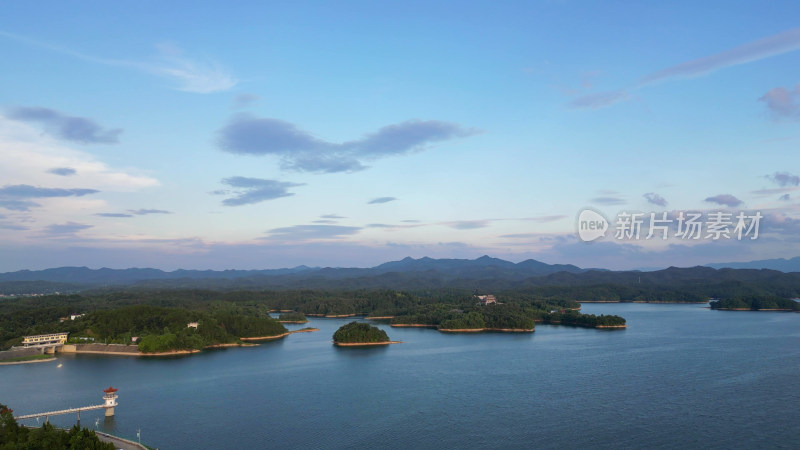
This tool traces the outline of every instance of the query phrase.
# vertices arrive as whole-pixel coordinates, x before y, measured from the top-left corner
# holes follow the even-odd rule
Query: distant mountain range
[[[170,272],[149,268],[109,269],[110,268],[92,269],[85,267],[62,267],[35,271],[25,270],[0,274],[0,282],[9,281],[37,281],[60,282],[83,284],[99,284],[104,285],[127,284],[147,280],[196,279],[229,279],[242,278],[263,275],[283,275],[317,269],[301,266],[289,269],[255,270],[226,270],[222,271],[206,270],[177,270]]]
[[[483,256],[474,260],[462,259],[434,259],[426,257],[416,259],[408,257],[399,261],[388,262],[371,268],[325,268],[301,266],[292,268],[259,270],[176,270],[170,272],[149,268],[109,269],[110,268],[92,269],[85,267],[63,267],[35,271],[25,270],[0,274],[0,282],[13,281],[40,281],[100,285],[113,285],[128,284],[146,281],[171,280],[211,280],[292,276],[302,275],[337,279],[379,275],[396,272],[402,273],[434,271],[444,275],[470,278],[478,276],[484,277],[493,276],[510,277],[514,278],[549,274],[563,271],[577,273],[585,270],[573,265],[548,264],[531,259],[517,263],[487,256]]]
[[[65,267],[34,271],[25,270],[0,274],[0,294],[37,294],[75,292],[88,290],[151,289],[269,290],[303,289],[391,289],[418,290],[449,288],[460,289],[532,289],[547,286],[598,286],[603,285],[628,286],[633,289],[646,289],[658,285],[662,291],[682,286],[686,288],[700,284],[726,286],[747,283],[759,285],[751,292],[759,292],[766,285],[771,292],[778,287],[786,288],[784,296],[800,295],[800,273],[789,274],[774,270],[731,269],[702,266],[687,268],[670,268],[652,271],[612,271],[601,269],[585,269],[573,265],[549,264],[531,259],[517,263],[487,256],[474,259],[457,259],[407,258],[368,268],[326,268],[299,266],[294,268],[265,270],[178,270],[169,272],[150,268],[110,269],[90,269],[86,267]],[[792,260],[773,260],[799,263],[800,257]]]
[[[719,269],[721,268],[744,269],[767,269],[776,270],[784,272],[800,272],[800,257],[795,257],[790,259],[781,258],[777,259],[755,260],[757,261],[743,262],[721,263],[708,264],[705,266]]]

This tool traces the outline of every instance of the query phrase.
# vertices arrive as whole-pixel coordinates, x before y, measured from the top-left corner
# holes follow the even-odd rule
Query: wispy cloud
[[[129,209],[128,212],[135,215],[139,215],[160,214],[172,214],[172,212],[170,211],[158,209]]]
[[[8,185],[0,188],[0,207],[10,210],[19,211],[27,211],[34,207],[42,206],[30,199],[38,198],[75,197],[80,197],[101,192],[94,189],[75,189],[53,188],[45,188],[21,184],[19,185]]]
[[[249,93],[243,93],[235,96],[232,107],[236,109],[243,108],[250,106],[260,100],[260,97],[257,95]]]
[[[325,214],[318,217],[325,219],[342,219],[346,218],[346,217],[336,214]]]
[[[305,185],[301,183],[282,182],[275,180],[242,177],[237,176],[228,178],[222,180],[222,183],[227,185],[234,189],[218,191],[216,193],[222,195],[235,195],[222,201],[223,205],[228,206],[238,206],[257,203],[265,201],[295,195],[287,190],[290,188]]]
[[[75,169],[67,167],[56,167],[58,168],[53,168],[47,171],[49,173],[61,176],[69,176],[74,175],[78,172]]]
[[[685,62],[645,75],[635,84],[629,88],[613,91],[589,94],[575,99],[569,104],[575,108],[600,108],[630,98],[628,93],[632,90],[638,89],[654,83],[675,79],[703,76],[724,68],[756,61],[766,58],[800,49],[800,28],[795,28],[784,32],[753,41],[725,51]]]
[[[25,36],[0,31],[0,36],[31,46],[69,56],[92,63],[136,70],[172,80],[177,90],[195,93],[210,93],[228,90],[237,85],[238,81],[229,71],[216,62],[208,59],[194,59],[184,56],[182,51],[178,46],[168,43],[156,44],[158,55],[149,61],[144,61],[108,58],[93,56],[62,46],[33,39]]]
[[[55,236],[70,236],[75,234],[80,231],[88,229],[94,227],[91,225],[78,223],[70,221],[64,224],[53,224],[46,227],[43,231],[46,235]]]
[[[14,107],[7,112],[7,117],[16,120],[41,124],[45,132],[59,139],[87,144],[111,144],[118,143],[118,139],[123,129],[105,129],[91,119],[67,115],[52,109],[40,107]],[[70,171],[69,167],[52,170]],[[50,172],[63,175],[64,173]]]
[[[523,220],[535,222],[540,223],[545,223],[554,222],[565,218],[569,216],[563,215],[548,215],[544,216],[532,217],[518,220]],[[517,220],[515,219],[509,219],[512,220]]]
[[[645,194],[642,196],[646,199],[648,203],[663,207],[665,207],[668,202],[660,195],[656,193],[650,192]]]
[[[32,184],[30,180],[49,180],[48,183],[55,182],[57,174],[60,178],[58,182],[60,186],[72,188],[89,187],[105,191],[119,191],[128,192],[142,188],[160,185],[158,181],[131,168],[120,170],[99,161],[91,154],[71,148],[71,143],[61,139],[55,139],[42,132],[41,124],[11,119],[0,114],[0,173],[0,179],[5,184]],[[85,139],[91,139],[107,135],[107,129],[100,127],[96,132],[83,135]]]
[[[721,194],[715,196],[706,198],[705,201],[708,202],[713,203],[724,206],[733,207],[739,206],[743,203],[740,199],[730,194]]]
[[[593,203],[607,205],[616,205],[625,204],[626,200],[619,197],[614,197],[607,196],[603,197],[596,197],[590,200]]]
[[[367,204],[381,204],[397,200],[395,197],[377,197],[379,198],[375,198],[368,201]]]
[[[788,172],[775,172],[774,174],[764,176],[769,180],[782,187],[791,186],[796,186],[800,185],[800,176],[794,175]]]
[[[459,221],[445,222],[444,224],[452,228],[462,230],[468,230],[472,229],[485,228],[489,226],[492,220],[467,220],[465,221]]]
[[[514,233],[512,234],[506,234],[498,236],[501,238],[514,239],[533,239],[538,238],[542,236],[542,234],[538,233]]]
[[[323,173],[346,172],[356,172],[366,168],[364,162],[392,155],[397,155],[422,150],[433,143],[471,135],[478,132],[449,122],[413,120],[386,126],[360,139],[339,143],[330,142],[319,138],[289,122],[273,118],[261,118],[246,114],[241,114],[233,117],[219,132],[218,145],[224,151],[236,154],[257,155],[274,155],[280,157],[282,169]]]
[[[12,223],[5,221],[0,221],[0,229],[19,231],[22,231],[29,230],[29,228],[18,224]]]
[[[570,102],[570,106],[577,109],[592,108],[598,108],[608,106],[619,101],[624,100],[629,98],[629,94],[623,90],[602,92],[584,95],[576,98]]]
[[[43,197],[58,197],[81,196],[100,192],[94,189],[74,189],[52,188],[45,188],[21,184],[19,185],[8,185],[0,188],[0,197],[36,198]]]
[[[336,239],[354,234],[361,230],[361,227],[330,225],[295,225],[295,226],[275,228],[268,231],[269,237],[286,241],[302,241],[316,239]]]
[[[98,213],[94,215],[96,216],[110,218],[128,218],[135,217],[131,214],[119,213]]]
[[[0,207],[4,208],[8,210],[17,211],[27,211],[32,208],[42,206],[35,202],[27,200],[14,200],[0,199]]]
[[[794,88],[777,87],[770,90],[758,99],[765,104],[772,115],[773,119],[795,119],[800,118],[800,84]]]

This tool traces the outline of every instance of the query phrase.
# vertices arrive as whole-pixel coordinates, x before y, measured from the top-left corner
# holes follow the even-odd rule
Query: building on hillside
[[[70,316],[62,317],[59,318],[59,321],[62,322],[69,320],[73,321],[85,315],[86,314],[71,314]]]
[[[23,341],[23,346],[26,347],[49,345],[61,345],[66,343],[69,333],[57,333],[37,335],[28,336],[24,336]]]
[[[191,322],[187,324],[187,328],[193,328],[197,329],[199,325],[199,323],[197,322]]]
[[[498,303],[495,296],[493,295],[480,295],[476,296],[480,302],[481,305],[497,304]]]

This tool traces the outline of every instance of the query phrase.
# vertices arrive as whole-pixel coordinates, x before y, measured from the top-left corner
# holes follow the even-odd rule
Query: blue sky
[[[619,269],[787,257],[800,255],[800,183],[797,150],[800,138],[800,7],[794,2],[669,2],[582,2],[555,1],[523,2],[177,2],[8,4],[0,20],[0,83],[0,271],[61,266],[191,268],[268,268],[300,265],[367,266],[402,257],[475,257],[486,254],[516,261],[526,259]],[[576,216],[587,206],[602,212],[612,225],[619,212],[731,212],[762,212],[761,233],[757,240],[615,240],[612,235],[588,244],[576,237]]]

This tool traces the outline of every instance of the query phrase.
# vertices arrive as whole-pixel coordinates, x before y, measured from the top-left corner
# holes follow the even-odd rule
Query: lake
[[[343,448],[348,447],[425,448],[703,447],[708,448],[796,447],[800,440],[800,313],[711,311],[702,305],[658,304],[584,304],[583,313],[622,315],[628,322],[627,330],[605,331],[564,326],[537,325],[535,334],[444,334],[431,329],[381,327],[402,344],[367,349],[337,348],[330,341],[335,329],[353,319],[312,319],[308,325],[290,325],[291,330],[313,325],[322,331],[296,334],[256,347],[207,351],[197,355],[164,359],[115,356],[59,355],[57,362],[0,367],[0,401],[22,414],[102,403],[102,389],[112,385],[120,390],[116,417],[105,422],[102,410],[82,414],[82,426],[99,429],[135,440],[138,428],[143,442],[157,448]],[[75,416],[56,416],[50,422],[67,427],[75,423]]]

